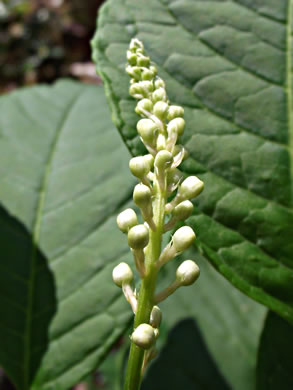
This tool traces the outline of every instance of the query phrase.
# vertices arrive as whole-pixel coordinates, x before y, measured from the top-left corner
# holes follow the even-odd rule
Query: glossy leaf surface
[[[88,86],[69,81],[60,81],[52,87],[42,86],[26,89],[1,97],[0,102],[1,117],[0,124],[0,246],[1,250],[0,295],[1,316],[0,325],[0,363],[19,390],[62,390],[70,388],[88,373],[93,371],[126,327],[132,315],[120,292],[111,279],[112,268],[121,260],[128,261],[130,257],[127,241],[116,226],[116,213],[131,196],[133,181],[128,170],[129,154],[112,124],[105,100],[102,87]]]

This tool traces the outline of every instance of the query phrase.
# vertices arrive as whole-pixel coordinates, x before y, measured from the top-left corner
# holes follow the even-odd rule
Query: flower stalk
[[[133,274],[130,268],[126,263],[121,263],[113,269],[113,281],[121,288],[135,315],[133,332],[131,336],[131,345],[125,383],[124,390],[138,390],[147,365],[156,354],[155,344],[158,336],[161,319],[160,309],[155,305],[165,299],[181,286],[187,286],[195,282],[199,275],[199,267],[191,260],[186,260],[177,269],[175,281],[161,292],[156,293],[157,275],[161,267],[188,248],[194,242],[195,234],[190,227],[184,226],[177,230],[168,244],[162,252],[162,237],[165,232],[175,227],[177,222],[185,220],[192,214],[193,206],[189,199],[198,196],[203,189],[203,183],[198,177],[191,176],[182,181],[183,176],[177,168],[187,155],[186,151],[183,146],[177,144],[179,137],[183,134],[185,123],[183,118],[184,112],[182,107],[169,104],[164,81],[158,76],[156,67],[145,53],[143,44],[137,39],[132,39],[127,54],[128,64],[125,69],[131,78],[129,91],[131,96],[138,100],[135,111],[142,117],[137,124],[137,131],[149,154],[132,158],[128,164],[133,175],[138,178],[139,182],[134,189],[133,198],[135,203],[139,208],[145,223],[139,225],[136,213],[131,209],[127,209],[118,215],[117,222],[119,229],[128,236],[128,243],[132,251],[136,268],[141,280],[141,286],[138,294],[134,293],[131,285],[133,281]],[[168,198],[177,190],[177,193],[169,203]]]

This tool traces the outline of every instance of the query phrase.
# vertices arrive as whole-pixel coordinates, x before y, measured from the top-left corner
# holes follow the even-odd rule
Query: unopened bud
[[[147,99],[143,99],[138,102],[135,110],[137,114],[141,115],[145,115],[145,113],[149,113],[151,112],[153,108],[153,104],[152,104],[151,100]]]
[[[127,52],[127,59],[129,64],[133,66],[137,64],[137,55],[131,51],[129,49]]]
[[[130,43],[129,48],[131,51],[136,52],[137,49],[142,49],[140,50],[144,51],[144,47],[142,42],[136,38],[132,38]]]
[[[182,180],[183,176],[182,172],[180,170],[176,169],[172,169],[168,172],[167,181],[168,185],[175,185],[173,186],[177,187],[179,182]]]
[[[191,199],[195,197],[201,193],[204,187],[204,183],[198,178],[195,176],[188,176],[182,183],[179,188],[178,192],[182,199]]]
[[[136,213],[130,207],[122,212],[117,216],[117,224],[119,228],[123,233],[127,233],[129,229],[138,224],[138,221]]]
[[[179,220],[184,220],[188,218],[192,215],[193,209],[194,208],[192,203],[188,200],[185,200],[176,206],[173,211],[173,216],[177,218]]]
[[[158,130],[158,125],[154,123],[151,119],[142,119],[138,121],[137,126],[137,130],[142,139],[146,142],[152,145],[156,137]]]
[[[169,107],[167,103],[163,101],[159,101],[157,102],[156,102],[153,108],[153,112],[155,116],[162,120],[165,120],[166,116],[167,116],[168,110]]]
[[[193,243],[196,237],[195,234],[192,229],[188,226],[183,226],[176,231],[172,238],[173,245],[177,253],[183,252],[184,251],[190,247]],[[136,227],[132,228],[133,229]]]
[[[163,87],[161,88],[165,88],[165,83],[162,79],[158,77],[155,81],[155,88],[157,89]]]
[[[165,150],[162,150],[158,152],[155,158],[154,164],[158,171],[162,171],[171,166],[171,165],[173,161],[173,157],[171,153]]]
[[[151,312],[150,321],[150,323],[153,328],[159,328],[159,327],[161,323],[162,317],[162,313],[159,307],[158,306],[154,306]]]
[[[172,119],[168,124],[167,127],[168,134],[176,133],[179,137],[180,136],[182,135],[184,131],[185,123],[184,119],[179,117],[179,118]]]
[[[150,170],[151,168],[152,170],[152,168],[154,164],[154,157],[150,154],[146,154],[148,155],[144,155],[143,157],[148,165]]]
[[[150,58],[146,56],[140,55],[137,58],[137,64],[138,66],[147,67],[150,63]]]
[[[180,106],[172,105],[169,107],[167,119],[170,121],[175,118],[182,117],[183,117],[184,113],[184,109]]]
[[[135,186],[133,194],[133,199],[136,205],[141,208],[144,209],[150,205],[151,203],[152,193],[149,187],[143,184],[139,184]]]
[[[180,283],[183,286],[187,286],[193,284],[198,278],[200,274],[200,270],[196,263],[194,261],[190,260],[186,260],[179,266],[176,272],[176,278]]]
[[[154,78],[155,74],[151,69],[145,68],[144,68],[141,74],[142,81],[143,80],[152,80]]]
[[[184,147],[181,145],[175,145],[173,149],[172,153],[174,157],[174,162],[173,160],[172,168],[175,168],[179,166],[183,160],[186,155],[186,151]]]
[[[132,174],[138,178],[142,179],[147,175],[150,170],[150,167],[148,163],[144,157],[143,156],[139,156],[131,159],[129,163],[129,167]]]
[[[145,324],[140,324],[134,331],[131,336],[131,340],[138,346],[143,349],[148,349],[152,347],[156,339],[154,329],[151,325],[147,324],[143,323]]]
[[[141,224],[133,227],[129,230],[128,235],[128,242],[129,246],[133,249],[142,249],[147,246],[147,245],[149,241],[149,231],[145,225]]]
[[[154,63],[152,63],[149,67],[150,71],[152,71],[154,76],[155,77],[157,73],[157,69]]]
[[[161,133],[159,133],[157,138],[156,147],[158,151],[165,150],[166,148],[166,137]]]
[[[140,80],[141,76],[141,69],[140,67],[128,65],[127,67],[126,65],[126,71],[132,78],[136,80]]]
[[[163,87],[156,89],[152,94],[152,101],[155,103],[159,101],[163,101],[165,102],[167,101],[167,97],[165,88],[161,88]]]
[[[130,86],[129,91],[130,95],[134,96],[139,94],[143,96],[148,96],[148,94],[152,92],[154,88],[153,85],[153,83],[149,81],[141,81],[139,82],[134,83]]]
[[[131,283],[133,279],[133,275],[132,271],[127,263],[123,262],[122,262],[114,268],[112,273],[112,277],[114,282],[118,287],[122,288],[123,284],[129,284]]]

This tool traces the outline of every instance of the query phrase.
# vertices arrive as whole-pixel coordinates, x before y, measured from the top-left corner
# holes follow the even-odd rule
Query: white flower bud
[[[186,154],[185,148],[181,145],[175,145],[173,149],[172,153],[174,157],[174,162],[173,160],[172,168],[175,168],[179,166],[184,158]]]
[[[154,164],[154,157],[150,154],[146,154],[148,155],[144,155],[143,157],[148,165],[150,170],[151,168],[152,170],[152,168]]]
[[[162,101],[157,101],[159,102],[156,102],[153,108],[153,112],[155,116],[162,120],[165,120],[167,115],[169,106],[168,105],[167,103]]]
[[[162,150],[158,152],[155,158],[154,164],[158,171],[162,171],[171,166],[171,165],[173,161],[173,157],[171,153],[165,150]]]
[[[156,339],[154,329],[151,325],[147,324],[140,324],[134,331],[131,336],[131,340],[138,346],[143,349],[148,349],[152,347]]]
[[[151,312],[150,321],[150,323],[153,328],[159,328],[159,327],[161,323],[162,317],[162,313],[159,307],[158,306],[154,306]]]
[[[182,199],[190,199],[195,197],[201,193],[204,187],[204,184],[200,179],[195,176],[188,176],[182,183],[179,188],[178,192]]]
[[[179,117],[183,117],[184,113],[184,109],[180,106],[172,105],[169,107],[167,119],[170,121],[175,118]]]
[[[152,94],[152,101],[155,103],[159,101],[163,101],[166,102],[168,100],[165,88],[161,88],[163,87],[156,89]]]
[[[186,260],[179,266],[176,272],[176,278],[180,283],[183,286],[187,286],[193,284],[198,278],[200,274],[200,270],[196,263],[194,261],[190,260]]]
[[[138,99],[141,99],[145,97],[144,91],[140,88],[139,83],[135,83],[131,85],[129,89],[129,94],[134,97]]]
[[[142,81],[138,83],[140,84],[140,86],[147,92],[149,93],[153,91],[154,91],[154,86],[152,81]]]
[[[137,94],[138,95],[141,95],[143,99],[143,97],[147,97],[154,89],[153,83],[149,81],[139,81],[141,82],[136,82],[130,85],[129,91],[130,95],[138,98]]]
[[[155,88],[157,89],[163,87],[161,88],[165,88],[165,83],[162,79],[158,77],[155,81]]]
[[[138,121],[137,126],[137,130],[142,139],[146,142],[150,144],[153,144],[156,138],[159,128],[158,130],[158,125],[155,123],[150,119],[142,119]]]
[[[147,245],[149,241],[149,231],[145,225],[141,224],[133,227],[129,230],[128,235],[128,242],[129,246],[133,249],[142,249],[147,246]]]
[[[152,80],[154,78],[155,74],[152,70],[147,68],[143,68],[143,70],[141,74],[142,81],[143,80]]]
[[[177,253],[179,253],[184,251],[190,247],[193,243],[196,237],[196,236],[192,229],[188,226],[183,226],[176,231],[172,238],[173,246]],[[133,229],[136,227],[132,228]]]
[[[172,169],[168,172],[167,179],[168,186],[171,185],[175,185],[175,189],[177,187],[179,182],[182,180],[183,176],[182,172],[180,170],[176,169]]]
[[[153,107],[153,103],[148,99],[143,99],[138,102],[135,110],[137,114],[141,115],[145,115],[146,113],[150,113],[152,111]]]
[[[136,38],[132,38],[130,43],[129,48],[131,51],[136,52],[137,50],[138,49],[142,49],[140,50],[144,51],[144,47],[142,42]]]
[[[114,282],[118,287],[122,288],[123,284],[129,284],[131,283],[133,279],[133,275],[132,271],[127,263],[123,262],[122,262],[114,268],[112,273],[112,277]]]
[[[149,67],[149,69],[153,72],[154,76],[155,77],[157,73],[157,69],[154,63],[152,63]]]
[[[133,66],[137,64],[137,55],[131,51],[129,49],[127,52],[127,59],[129,64]]]
[[[178,169],[174,169],[173,166],[175,161],[173,161],[172,165],[170,170],[168,170],[167,177],[167,192],[168,196],[170,195],[176,190],[180,183],[183,177],[183,175]],[[169,210],[172,211],[172,210],[173,209]]]
[[[140,67],[128,65],[127,67],[126,65],[126,71],[130,76],[136,80],[140,80],[141,76],[141,69]]]
[[[138,224],[138,221],[136,213],[130,207],[122,212],[117,216],[117,224],[119,228],[123,233],[127,233],[129,229]]]
[[[149,66],[150,62],[150,58],[146,56],[140,55],[137,58],[137,65],[140,66],[145,67]]]
[[[133,194],[133,199],[136,205],[142,209],[148,208],[151,203],[152,193],[149,187],[143,184],[139,184],[135,186]]]
[[[177,218],[179,220],[184,220],[188,218],[192,215],[193,209],[194,208],[192,203],[188,200],[185,200],[176,206],[173,211],[173,216]]]
[[[185,123],[184,119],[179,117],[172,120],[168,123],[167,128],[168,134],[176,133],[179,137],[180,136],[182,135],[184,131]]]
[[[138,178],[143,179],[147,175],[150,170],[150,167],[148,163],[144,157],[142,156],[132,158],[129,162],[129,167],[132,174]]]
[[[158,151],[165,150],[166,148],[166,137],[161,133],[159,133],[157,138],[156,147]]]

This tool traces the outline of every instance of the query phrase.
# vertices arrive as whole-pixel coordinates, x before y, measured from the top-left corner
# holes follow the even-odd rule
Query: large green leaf
[[[128,171],[129,154],[111,123],[102,88],[84,85],[69,81],[60,81],[52,87],[41,86],[22,90],[0,98],[0,123],[0,240],[1,259],[0,268],[0,303],[1,309],[0,332],[0,363],[20,390],[66,390],[97,366],[112,345],[125,329],[131,317],[131,313],[119,290],[111,281],[112,267],[122,259],[128,261],[130,257],[127,241],[115,226],[117,210],[131,197],[133,181]]]
[[[141,2],[134,0],[109,0],[102,9],[98,23],[99,28],[92,44],[99,71],[104,81],[114,120],[131,152],[135,155],[143,151],[135,129],[137,117],[134,112],[135,102],[128,95],[129,78],[124,71],[126,50],[131,38],[136,36],[144,42],[147,53],[158,65],[159,74],[166,82],[168,95],[172,103],[183,105],[186,113],[187,127],[182,141],[191,153],[183,168],[186,173],[198,175],[205,183],[205,190],[196,203],[196,212],[190,221],[198,235],[197,245],[217,269],[236,286],[251,297],[265,304],[293,323],[293,240],[292,182],[293,170],[292,155],[293,133],[291,63],[291,2],[287,0],[226,0],[203,1],[197,0],[153,0]]]
[[[286,321],[270,311],[267,318],[261,338],[258,358],[257,381],[257,390],[274,390],[278,389],[287,390],[292,390],[293,386],[292,364],[293,362],[293,327]]]

